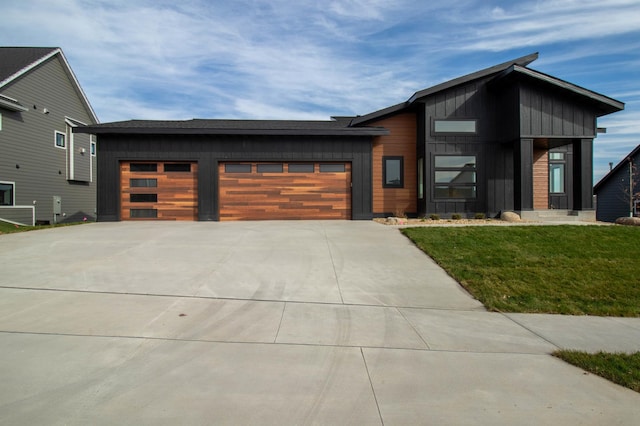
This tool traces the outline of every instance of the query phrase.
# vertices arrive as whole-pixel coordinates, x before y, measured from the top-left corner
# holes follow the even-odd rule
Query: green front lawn
[[[639,317],[640,310],[640,227],[606,226],[567,226],[458,227],[454,228],[438,227],[407,228],[402,231],[490,310],[509,312],[555,313],[559,314]]]

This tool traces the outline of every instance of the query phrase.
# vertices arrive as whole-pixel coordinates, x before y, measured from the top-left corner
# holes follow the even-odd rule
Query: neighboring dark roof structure
[[[5,80],[11,79],[14,75],[19,74],[26,68],[55,51],[59,49],[55,47],[0,47],[0,86],[5,85]]]
[[[598,182],[594,186],[594,192],[597,192],[610,178],[616,174],[618,170],[628,164],[629,159],[634,157],[640,153],[640,145],[639,145],[627,155]]]
[[[261,135],[328,135],[379,136],[390,134],[387,129],[380,127],[349,127],[352,117],[338,117],[330,121],[262,120],[197,119],[176,121],[135,120],[107,123],[83,127],[74,128],[74,132],[100,134],[118,133],[137,134],[199,134],[250,135],[254,134]]]

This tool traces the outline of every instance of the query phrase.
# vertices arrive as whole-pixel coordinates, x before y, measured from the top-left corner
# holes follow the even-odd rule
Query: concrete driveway
[[[433,262],[394,229],[370,222],[290,222],[178,223],[141,222],[95,224],[0,236],[0,424],[541,424],[635,424],[640,413],[640,395],[583,372],[549,356],[563,338],[549,326],[549,318],[489,313]],[[614,329],[640,343],[638,322],[617,322]]]

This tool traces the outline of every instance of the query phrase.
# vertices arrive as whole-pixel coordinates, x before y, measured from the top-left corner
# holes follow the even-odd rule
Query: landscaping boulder
[[[504,212],[501,212],[500,219],[504,221],[511,222],[517,222],[521,221],[521,217],[517,213],[508,211]]]
[[[640,226],[640,217],[621,217],[616,219],[615,223],[617,224],[626,225],[636,226]]]

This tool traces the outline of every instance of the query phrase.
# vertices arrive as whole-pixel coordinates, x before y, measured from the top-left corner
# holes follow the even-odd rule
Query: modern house
[[[416,92],[405,102],[359,117],[335,117],[330,121],[262,121],[240,120],[126,121],[74,128],[77,133],[95,133],[98,138],[98,221],[113,221],[135,219],[233,220],[250,219],[363,219],[393,215],[419,216],[437,213],[444,217],[456,213],[469,216],[479,213],[493,216],[508,210],[533,215],[553,209],[588,220],[596,219],[592,201],[593,141],[597,134],[597,118],[624,109],[623,103],[527,67],[539,55],[531,54]]]
[[[597,203],[596,216],[598,221],[615,222],[616,218],[633,216],[640,217],[640,144],[634,149],[594,186],[594,191],[597,196]]]
[[[0,220],[20,224],[51,223],[95,218],[96,204],[96,144],[93,134],[73,134],[72,129],[78,126],[93,125],[99,121],[60,48],[0,47]]]

